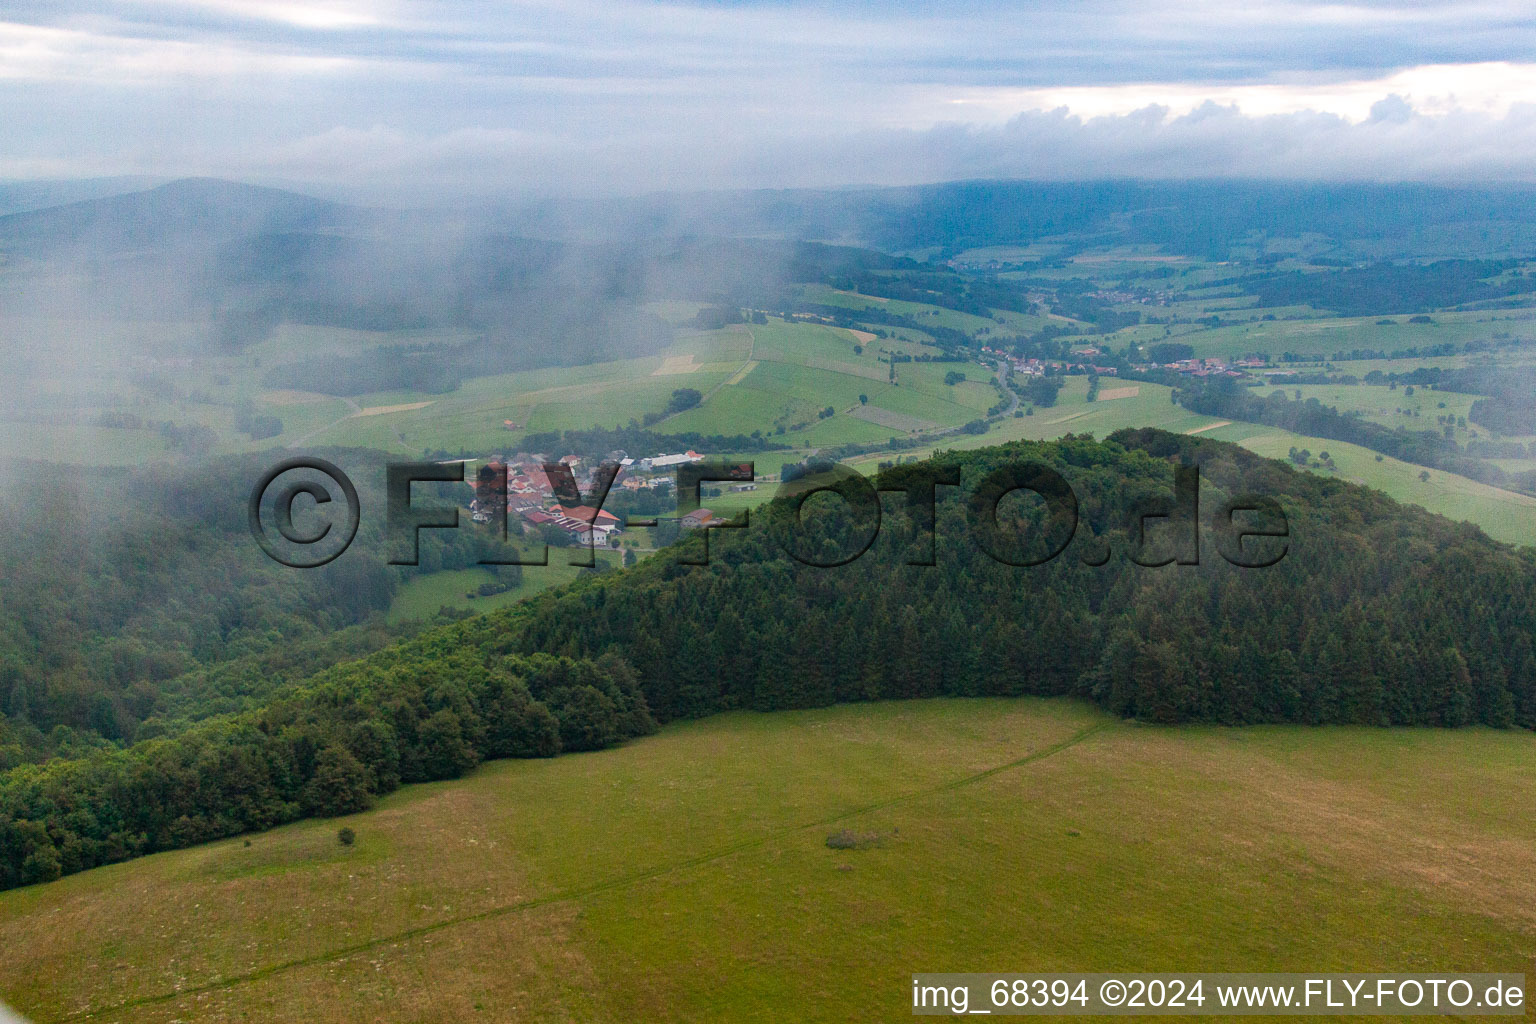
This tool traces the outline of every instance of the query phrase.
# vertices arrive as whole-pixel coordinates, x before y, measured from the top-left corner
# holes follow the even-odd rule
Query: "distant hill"
[[[36,210],[131,192],[143,191],[165,183],[165,179],[143,176],[118,176],[99,178],[77,179],[0,180],[0,216]]]
[[[598,202],[543,202],[502,211],[526,233],[562,237],[583,233],[631,239],[659,232],[792,238],[871,246],[889,252],[927,250],[942,253],[1047,240],[1075,249],[1091,245],[1146,244],[1204,258],[1225,259],[1234,246],[1260,238],[1314,236],[1376,258],[1536,252],[1536,190],[1526,186],[1447,187],[1412,184],[1350,184],[1237,181],[1086,181],[1078,182],[996,180],[941,183],[909,187],[785,190],[666,194]]]
[[[1398,312],[1505,298],[1526,289],[1526,279],[1487,280],[1507,267],[1489,254],[1536,251],[1536,191],[1516,187],[1463,189],[1411,185],[1325,185],[1270,182],[959,182],[909,188],[692,193],[618,199],[547,202],[483,211],[391,211],[350,206],[287,191],[210,179],[187,179],[148,189],[0,217],[0,253],[23,257],[0,282],[0,315],[66,319],[178,320],[206,326],[207,349],[225,356],[287,322],[373,331],[439,329],[459,338],[417,349],[324,356],[268,368],[268,386],[353,394],[379,390],[450,391],[468,377],[550,365],[574,365],[655,353],[671,339],[671,330],[640,308],[650,300],[675,299],[770,310],[790,310],[799,284],[816,283],[891,299],[928,303],[990,319],[997,310],[1032,313],[1034,283],[988,269],[955,269],[944,261],[968,249],[1049,241],[1052,261],[1092,248],[1131,245],[1218,260],[1273,260],[1267,240],[1307,246],[1312,268],[1251,279],[1272,304],[1304,303],[1343,312]],[[1056,301],[1057,311],[1107,331],[1141,318],[1097,300]],[[922,329],[943,349],[957,351],[976,339],[937,322],[920,324],[881,314],[881,324]],[[1383,259],[1476,251],[1480,259],[1376,266]],[[800,308],[837,321],[839,308]]]
[[[1206,258],[1224,259],[1233,246],[1264,238],[1316,237],[1376,258],[1536,253],[1536,189],[1524,185],[1461,187],[1414,184],[1348,184],[1210,180],[1173,182],[984,180],[901,187],[688,192],[602,199],[544,199],[461,211],[405,214],[400,222],[419,232],[435,225],[451,237],[484,238],[506,235],[565,241],[621,242],[641,250],[666,239],[737,238],[821,241],[893,251],[957,252],[970,248],[1051,240],[1072,249],[1092,245],[1145,244]],[[388,223],[398,216],[276,189],[196,177],[150,188],[0,216],[0,250],[41,255],[93,249],[108,252]],[[98,190],[121,178],[51,184],[47,190],[0,182],[0,211],[10,202],[33,206],[43,197]]]
[[[355,221],[360,212],[344,205],[281,190],[213,179],[198,178],[180,180],[146,190],[94,198],[0,217],[0,250],[36,257],[118,254],[126,251],[204,246],[269,232],[314,231]]]

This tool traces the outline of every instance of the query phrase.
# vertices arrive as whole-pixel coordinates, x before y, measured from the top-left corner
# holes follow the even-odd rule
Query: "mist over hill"
[[[138,176],[112,176],[112,177],[68,179],[0,180],[0,216],[55,207],[86,200],[140,191],[166,183],[161,179]]]
[[[684,193],[604,200],[551,200],[485,209],[397,211],[346,205],[286,191],[208,179],[186,179],[150,189],[0,216],[0,248],[21,275],[0,292],[0,308],[18,315],[172,316],[251,319],[254,325],[285,320],[380,330],[452,326],[504,336],[495,346],[595,358],[653,350],[656,329],[635,327],[633,314],[605,315],[657,297],[767,303],[789,281],[827,279],[855,263],[863,270],[882,268],[874,252],[838,260],[821,250],[809,271],[795,242],[828,242],[889,253],[920,252],[932,260],[971,248],[1052,241],[1061,257],[1090,246],[1139,245],[1216,260],[1266,237],[1313,237],[1348,260],[1536,250],[1536,192],[1516,187],[1441,188],[1416,185],[1324,185],[1240,182],[961,182],[910,188]],[[569,343],[582,320],[596,320],[613,344]],[[239,324],[213,333],[239,340]]]
[[[552,201],[507,207],[502,213],[529,226],[530,233],[565,235],[584,232],[626,239],[661,233],[779,237],[862,245],[890,252],[936,250],[944,252],[1053,239],[1069,246],[1140,244],[1162,246],[1171,252],[1221,260],[1231,248],[1254,238],[1319,236],[1365,257],[1408,257],[1536,250],[1536,188],[1517,185],[1444,186],[1405,184],[1264,182],[1250,180],[1162,181],[1127,180],[1051,181],[980,180],[905,187],[863,187],[666,194],[602,201]]]
[[[0,217],[0,249],[12,254],[33,257],[100,257],[132,252],[190,249],[263,233],[331,229],[361,219],[361,211],[288,191],[213,179],[183,179],[147,190],[111,195]]]
[[[362,350],[291,354],[262,370],[266,387],[347,395],[400,390],[445,394],[469,378],[549,366],[574,366],[653,355],[674,341],[676,325],[661,320],[649,305],[665,299],[802,314],[843,324],[847,311],[807,302],[797,289],[811,284],[942,307],[990,319],[1000,310],[1034,313],[1041,288],[1054,290],[1054,309],[1102,333],[1139,321],[1141,312],[1112,311],[1106,299],[1077,297],[1104,285],[1037,277],[1040,268],[1063,268],[1076,254],[1116,247],[1242,266],[1242,287],[1267,306],[1306,305],[1348,315],[1411,312],[1500,301],[1524,291],[1528,278],[1493,254],[1536,251],[1536,192],[1518,187],[1208,182],[957,182],[918,187],[663,194],[627,198],[546,200],[493,207],[401,210],[349,205],[277,189],[210,179],[187,180],[0,217],[0,310],[17,324],[0,342],[14,369],[13,386],[36,369],[80,359],[171,359],[236,355],[288,323],[373,333],[381,343]],[[869,324],[919,328],[949,355],[978,341],[942,323],[865,310]],[[142,327],[109,345],[91,325],[141,323]],[[1274,243],[1297,256],[1286,270],[1272,269]]]
[[[501,235],[554,240],[597,240],[629,248],[665,240],[736,237],[818,241],[871,247],[889,252],[1025,244],[1047,238],[1086,244],[1152,244],[1190,255],[1209,256],[1259,233],[1271,237],[1317,236],[1386,256],[1456,255],[1475,242],[1486,256],[1510,246],[1527,252],[1536,247],[1536,187],[1517,185],[1340,184],[1239,180],[1172,181],[1116,180],[1061,181],[983,180],[913,186],[660,193],[614,198],[557,197],[489,204],[428,207],[404,211],[317,199],[291,191],[213,179],[184,179],[143,191],[129,191],[0,216],[0,251],[18,255],[83,254],[180,247],[270,234],[386,232],[430,228],[454,238],[485,238]],[[75,190],[111,188],[110,183],[81,182]],[[22,185],[0,186],[0,200]]]

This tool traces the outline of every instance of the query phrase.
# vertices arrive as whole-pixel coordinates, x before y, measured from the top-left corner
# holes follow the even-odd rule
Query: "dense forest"
[[[169,729],[171,720],[230,710],[279,681],[307,675],[338,658],[376,649],[401,631],[386,629],[373,621],[389,606],[401,577],[476,563],[482,541],[468,531],[428,531],[422,536],[420,565],[404,569],[385,564],[383,470],[379,454],[335,450],[322,453],[346,467],[359,488],[364,513],[357,540],[344,556],[318,570],[295,571],[267,559],[249,535],[244,503],[254,483],[275,459],[271,454],[224,459],[186,468],[154,468],[125,473],[79,471],[63,477],[53,466],[14,466],[0,497],[0,727],[0,768],[44,757],[77,754],[105,744],[126,743]]]
[[[826,497],[765,505],[747,529],[700,531],[628,572],[600,574],[504,611],[439,628],[273,693],[261,706],[124,749],[13,769],[0,780],[0,885],[26,884],[90,866],[312,815],[354,811],[401,782],[457,776],[484,758],[592,749],[648,732],[656,722],[738,708],[773,710],[847,701],[951,695],[1075,695],[1124,715],[1158,721],[1536,726],[1536,658],[1529,627],[1536,613],[1536,552],[1498,545],[1475,528],[1398,505],[1378,492],[1296,471],[1228,444],[1150,430],[952,453],[891,469],[881,485],[922,493],[926,481],[961,478],[967,498],[941,486],[930,548],[926,513],[893,495],[875,532],[866,493],[838,483],[857,505]],[[1263,569],[1236,566],[1276,538],[1222,539],[1225,503],[1252,494],[1275,500],[1289,521],[1282,558]],[[1076,532],[1061,506],[1009,497],[994,507],[974,498],[978,481],[1023,464],[1045,465],[1065,479],[1076,496]],[[1200,468],[1199,516],[1172,506],[1176,468]],[[1025,568],[1016,564],[1041,546],[1069,545],[1059,557]]]
[[[1468,415],[1469,420],[1497,433],[1516,436],[1536,434],[1536,369],[1521,367],[1478,366],[1460,369],[1434,370],[1434,384],[1439,389],[1487,396],[1473,403]]]
[[[1517,260],[1445,260],[1427,264],[1383,263],[1357,268],[1258,275],[1237,281],[1244,290],[1259,296],[1261,306],[1307,305],[1349,316],[1363,316],[1387,313],[1414,313],[1496,299],[1531,291],[1536,284],[1517,272],[1506,279],[1496,280],[1518,266]]]
[[[329,671],[309,688],[244,715],[208,722],[173,738],[151,740],[124,751],[15,769],[0,778],[0,888],[45,881],[104,863],[261,829],[303,817],[357,812],[402,783],[457,777],[485,758],[551,756],[561,751],[596,749],[655,729],[632,673],[617,657],[577,663],[549,656],[486,658],[483,652],[456,653],[437,635],[407,650],[391,649],[367,661]]]
[[[1536,728],[1536,666],[1526,628],[1536,607],[1533,552],[1512,552],[1467,527],[1398,506],[1375,491],[1299,473],[1227,445],[1148,430],[1118,433],[1105,444],[1080,438],[1039,445],[1021,443],[936,459],[972,479],[1011,460],[1041,460],[1067,477],[1083,502],[1083,518],[1117,553],[1103,566],[1089,567],[1073,552],[1027,571],[1001,564],[979,550],[973,509],[958,500],[940,501],[936,567],[903,565],[918,543],[916,524],[900,514],[888,515],[870,552],[841,569],[812,569],[787,558],[771,538],[780,505],[764,512],[769,525],[738,538],[713,537],[715,564],[701,570],[654,562],[608,587],[556,595],[527,609],[516,649],[586,656],[619,648],[636,668],[657,717],[695,716],[730,707],[791,708],[840,700],[952,693],[1073,693],[1098,700],[1120,712],[1158,720],[1346,722],[1455,725],[1475,721]],[[1200,465],[1205,485],[1202,508],[1216,507],[1219,494],[1263,493],[1281,500],[1290,521],[1292,551],[1271,569],[1239,569],[1206,551],[1200,565],[1147,569],[1123,557],[1136,511],[1168,502],[1172,463]],[[812,550],[844,550],[856,526],[836,507],[806,524]],[[933,464],[895,470],[919,476]]]

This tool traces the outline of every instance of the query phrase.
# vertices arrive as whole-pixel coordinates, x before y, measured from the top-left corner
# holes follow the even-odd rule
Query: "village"
[[[618,468],[607,494],[650,491],[662,496],[673,492],[676,467],[702,462],[706,456],[691,450],[636,459],[619,449],[592,460],[571,453],[552,460],[544,454],[520,452],[509,457],[492,457],[476,473],[469,507],[474,523],[489,523],[496,513],[497,503],[504,500],[507,517],[517,517],[525,533],[536,533],[546,526],[567,532],[575,543],[616,546],[625,524],[621,516],[583,503],[600,489],[598,475],[600,467],[614,463]],[[683,530],[707,527],[722,519],[705,507],[680,515],[654,517],[658,520],[675,520]],[[756,490],[756,483],[746,482],[732,485],[732,491]],[[545,467],[563,466],[571,475],[567,479],[559,470],[552,473]]]
[[[1069,359],[1053,359],[1027,358],[983,345],[981,352],[986,356],[1003,361],[1013,374],[1023,376],[1046,376],[1052,374],[1095,374],[1101,376],[1119,376],[1119,369],[1114,366],[1098,365],[1094,360],[1105,352],[1095,347],[1074,348]],[[1248,376],[1250,371],[1268,366],[1268,360],[1255,356],[1230,361],[1217,357],[1192,357],[1164,363],[1151,362],[1143,368],[1169,370],[1188,377],[1201,378],[1216,376],[1239,377]]]

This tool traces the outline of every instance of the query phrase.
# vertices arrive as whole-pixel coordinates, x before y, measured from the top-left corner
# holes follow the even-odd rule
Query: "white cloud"
[[[890,182],[1001,173],[1053,176],[1186,174],[1532,178],[1536,160],[1529,113],[1536,100],[1536,16],[1524,2],[1430,0],[1038,0],[1026,7],[997,0],[959,0],[944,7],[583,0],[433,0],[61,0],[12,0],[0,29],[0,104],[9,116],[0,144],[0,174],[70,166],[82,173],[180,173],[470,188],[577,185],[594,188]]]
[[[275,147],[256,158],[237,148],[198,168],[203,173],[255,175],[273,181],[314,181],[417,203],[530,189],[624,192],[687,187],[769,187],[915,183],[973,177],[1021,177],[1038,179],[1228,177],[1455,181],[1468,179],[1530,181],[1536,149],[1536,105],[1513,107],[1502,115],[1457,110],[1435,115],[1419,114],[1400,102],[1361,122],[1310,110],[1258,116],[1210,103],[1180,116],[1160,107],[1084,119],[1065,110],[1023,112],[1002,124],[947,123],[921,128],[872,128],[723,137],[713,125],[678,126],[671,132],[615,131],[600,139],[536,127],[479,126],[438,133],[404,132],[379,123],[366,129],[333,129]]]
[[[136,83],[162,83],[171,78],[245,78],[253,76],[329,74],[358,68],[358,61],[344,57],[258,51],[248,47],[166,40],[134,39],[79,30],[0,22],[0,80],[83,82],[106,86]]]
[[[1390,96],[1399,97],[1421,113],[1442,114],[1465,110],[1503,115],[1514,105],[1536,103],[1536,63],[1489,62],[1476,64],[1432,65],[1402,69],[1389,75],[1368,79],[1318,80],[1318,75],[1298,76],[1289,81],[1241,84],[1159,82],[1033,89],[975,87],[935,91],[929,103],[956,107],[956,116],[967,120],[1001,121],[1023,110],[1064,108],[1083,117],[1125,114],[1153,105],[1181,116],[1209,103],[1235,107],[1255,117],[1311,111],[1332,114],[1354,121],[1367,120],[1374,105]]]
[[[192,11],[209,11],[234,18],[277,22],[302,28],[322,30],[382,25],[388,20],[378,5],[332,0],[310,0],[306,2],[286,2],[282,0],[148,0],[153,4]]]

